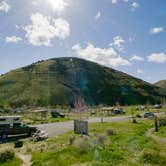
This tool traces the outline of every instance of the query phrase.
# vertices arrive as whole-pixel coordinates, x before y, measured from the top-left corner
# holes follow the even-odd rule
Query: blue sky
[[[0,74],[5,73],[13,69],[27,65],[40,60],[64,56],[75,56],[96,62],[119,70],[152,83],[166,78],[166,20],[166,0],[0,0]]]

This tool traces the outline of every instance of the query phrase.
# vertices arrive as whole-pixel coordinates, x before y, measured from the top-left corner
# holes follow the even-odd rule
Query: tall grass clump
[[[115,135],[118,133],[113,129],[108,129],[107,128],[106,133],[108,136]]]
[[[140,159],[141,163],[146,164],[158,165],[162,165],[164,166],[166,164],[166,160],[165,156],[161,155],[159,152],[152,150],[148,150],[150,151],[144,151],[141,156]]]
[[[166,116],[164,117],[160,117],[158,121],[159,123],[160,128],[162,126],[166,126]]]
[[[13,160],[15,156],[14,150],[10,148],[4,148],[6,149],[1,149],[0,152],[0,163],[3,163]]]
[[[74,141],[74,145],[80,154],[88,153],[89,152],[91,147],[90,142],[88,137],[81,137],[79,138]]]

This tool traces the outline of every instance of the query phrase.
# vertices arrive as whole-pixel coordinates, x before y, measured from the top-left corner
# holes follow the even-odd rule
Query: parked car
[[[46,131],[42,130],[38,130],[33,134],[32,139],[34,141],[40,141],[44,140],[48,138],[48,133]]]
[[[54,118],[65,118],[65,114],[63,114],[56,110],[52,110],[51,112],[51,116]]]
[[[112,110],[112,113],[115,114],[125,114],[127,112],[125,110],[121,109],[116,109]]]
[[[27,126],[27,125],[22,123],[21,116],[0,116],[0,137],[1,139],[5,139],[9,136],[7,135],[24,135],[22,134],[30,136],[31,135],[35,132],[36,132],[37,129],[34,127]]]
[[[154,107],[156,109],[161,109],[162,107],[162,105],[160,104],[155,104]]]
[[[144,115],[144,118],[153,118],[154,117],[154,113],[150,112],[146,112]]]

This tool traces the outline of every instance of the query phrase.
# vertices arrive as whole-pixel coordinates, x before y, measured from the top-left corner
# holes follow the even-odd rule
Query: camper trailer
[[[32,135],[36,130],[36,128],[32,127],[30,127],[22,123],[22,119],[21,116],[0,116],[0,138],[4,139],[8,137],[9,135],[13,136],[11,135]]]

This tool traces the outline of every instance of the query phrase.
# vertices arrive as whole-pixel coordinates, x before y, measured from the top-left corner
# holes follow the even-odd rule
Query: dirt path
[[[163,145],[161,146],[165,146],[166,148],[166,138],[162,138],[157,136],[151,133],[154,131],[154,128],[150,129],[149,129],[146,134],[149,138],[150,137],[158,143]]]
[[[32,156],[28,154],[23,154],[17,153],[17,155],[23,162],[22,166],[31,166],[32,162],[31,164],[31,160]]]

